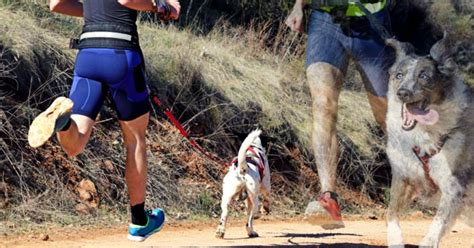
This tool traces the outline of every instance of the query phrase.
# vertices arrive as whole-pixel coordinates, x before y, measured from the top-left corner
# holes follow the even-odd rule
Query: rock
[[[421,218],[425,217],[424,216],[423,212],[418,210],[419,211],[416,211],[410,214],[412,217]]]
[[[104,161],[104,165],[106,169],[106,170],[111,172],[115,170],[114,169],[113,162],[110,160],[106,160]]]
[[[177,220],[183,220],[188,219],[188,215],[184,213],[178,213],[175,218]]]
[[[8,201],[2,197],[0,197],[0,209],[5,209],[8,205]]]
[[[88,179],[84,179],[79,183],[79,187],[83,189],[92,193],[97,193],[96,188],[93,182]]]
[[[378,220],[378,217],[377,216],[373,214],[369,214],[368,217],[368,219],[374,220]]]
[[[88,201],[92,200],[92,195],[88,192],[85,190],[81,188],[76,189],[78,190],[80,199],[84,201]]]
[[[80,214],[89,214],[90,212],[90,206],[89,208],[86,204],[80,203],[75,206],[76,213],[77,211]]]
[[[50,238],[48,234],[41,234],[39,237],[40,240],[45,241],[49,240],[49,238]]]
[[[83,179],[79,184],[79,185],[76,190],[77,190],[79,194],[79,198],[85,203],[86,203],[89,208],[97,208],[99,204],[99,199],[96,187],[92,181],[88,179]]]

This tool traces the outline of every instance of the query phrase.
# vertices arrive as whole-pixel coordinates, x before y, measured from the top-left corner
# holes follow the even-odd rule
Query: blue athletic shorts
[[[96,118],[107,94],[110,93],[113,105],[117,113],[119,120],[127,121],[132,120],[149,112],[150,107],[148,90],[146,86],[142,54],[138,51],[110,49],[108,48],[87,48],[79,50],[76,59],[73,82],[69,97],[74,103],[73,114],[78,114],[90,117],[92,119]]]
[[[313,11],[308,28],[308,36],[306,60],[306,68],[310,65],[317,62],[325,62],[334,66],[346,74],[349,57],[352,57],[356,63],[359,70],[363,77],[366,89],[371,93],[377,96],[385,96],[387,92],[389,79],[388,70],[394,61],[395,57],[393,49],[385,45],[384,43],[372,29],[369,22],[359,22],[357,28],[352,26],[351,33],[347,34],[343,32],[339,24],[335,24],[331,16],[327,13],[319,11]],[[386,24],[389,19],[388,14],[385,10],[375,14],[376,18]]]

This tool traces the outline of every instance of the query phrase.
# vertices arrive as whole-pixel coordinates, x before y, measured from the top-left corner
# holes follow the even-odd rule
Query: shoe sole
[[[142,236],[135,236],[128,234],[128,239],[132,241],[142,242],[152,235],[160,231],[163,227],[166,221],[166,217],[165,215],[164,220],[160,227],[151,232],[145,236],[141,237]]]
[[[44,144],[55,132],[55,127],[56,121],[58,117],[64,114],[70,113],[72,111],[73,103],[69,98],[63,97],[59,97],[53,101],[53,103],[48,108],[34,119],[29,129],[28,136],[28,141],[30,146],[34,148],[38,147]]]
[[[310,224],[315,225],[321,226],[322,228],[326,230],[330,230],[344,228],[345,226],[342,220],[335,220],[330,217],[331,216],[320,214],[312,214],[311,215],[307,215],[304,219],[308,221]]]

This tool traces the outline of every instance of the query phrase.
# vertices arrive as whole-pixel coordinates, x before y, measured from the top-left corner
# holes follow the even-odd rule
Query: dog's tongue
[[[417,107],[410,107],[406,106],[407,111],[406,112],[407,118],[409,119],[413,119],[417,120],[417,122],[423,125],[434,125],[439,119],[439,115],[437,111],[431,109],[427,110],[423,110]]]

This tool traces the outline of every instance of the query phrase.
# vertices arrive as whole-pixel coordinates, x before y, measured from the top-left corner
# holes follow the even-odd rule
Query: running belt
[[[132,26],[106,22],[100,23],[88,24],[84,25],[82,33],[78,39],[71,39],[70,47],[75,49],[92,48],[104,48],[123,49],[138,50],[140,49],[139,44],[138,34],[136,30],[136,26]]]

